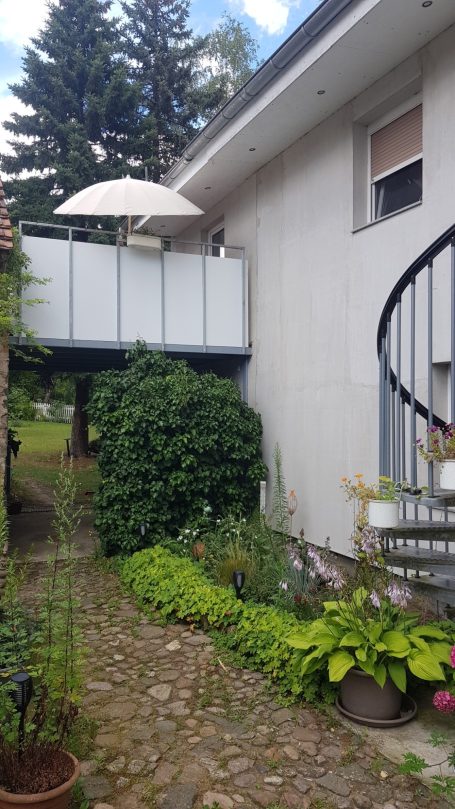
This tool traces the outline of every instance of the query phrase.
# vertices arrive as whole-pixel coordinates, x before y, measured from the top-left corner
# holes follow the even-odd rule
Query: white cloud
[[[242,13],[252,18],[260,28],[264,29],[269,35],[281,34],[285,29],[288,21],[289,11],[291,7],[300,5],[300,0],[259,0],[234,0],[235,4],[239,7]]]
[[[0,41],[13,46],[20,49],[25,43],[41,29],[48,12],[46,0],[0,0]]]

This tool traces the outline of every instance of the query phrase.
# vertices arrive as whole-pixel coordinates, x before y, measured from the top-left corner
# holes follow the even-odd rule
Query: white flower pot
[[[368,518],[370,526],[377,528],[393,528],[397,526],[399,522],[399,506],[400,504],[398,500],[391,501],[379,500],[370,500],[368,504]]]
[[[450,490],[455,490],[455,460],[452,459],[444,461],[440,466],[440,488]]]

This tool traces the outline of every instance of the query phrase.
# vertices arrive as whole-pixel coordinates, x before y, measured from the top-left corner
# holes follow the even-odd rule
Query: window
[[[370,172],[371,198],[371,219],[376,220],[421,201],[422,193],[422,105],[419,104],[385,125],[370,127]]]
[[[225,255],[224,245],[225,241],[225,236],[224,225],[222,226],[218,226],[212,230],[208,234],[208,240],[210,245],[213,245],[210,248],[210,254],[215,257],[224,257]]]

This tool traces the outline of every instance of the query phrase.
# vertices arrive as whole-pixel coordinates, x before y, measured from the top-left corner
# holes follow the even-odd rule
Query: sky
[[[244,23],[258,41],[260,59],[266,59],[308,15],[319,4],[320,0],[192,0],[191,6],[190,25],[197,34],[204,34],[211,30],[221,18],[223,12],[227,12]],[[47,0],[0,0],[0,152],[10,151],[6,141],[8,136],[2,126],[2,122],[10,117],[13,111],[20,112],[24,109],[8,88],[8,84],[20,79],[23,50],[29,39],[39,31],[45,22],[47,11]],[[116,0],[112,8],[113,13],[119,13],[119,7]]]

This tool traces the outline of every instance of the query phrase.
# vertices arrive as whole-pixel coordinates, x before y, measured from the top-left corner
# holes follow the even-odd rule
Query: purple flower
[[[392,605],[403,609],[406,608],[408,602],[412,597],[409,586],[405,584],[399,585],[395,582],[392,582],[387,588],[385,593],[389,598]]]
[[[433,698],[433,704],[435,708],[439,711],[443,713],[453,713],[455,710],[455,697],[447,691],[437,691]]]
[[[375,608],[379,609],[381,604],[380,599],[377,592],[374,589],[370,595],[370,599],[372,603]]]
[[[296,556],[294,559],[293,563],[293,567],[298,571],[301,571],[303,568],[303,564],[301,560],[301,559]]]

